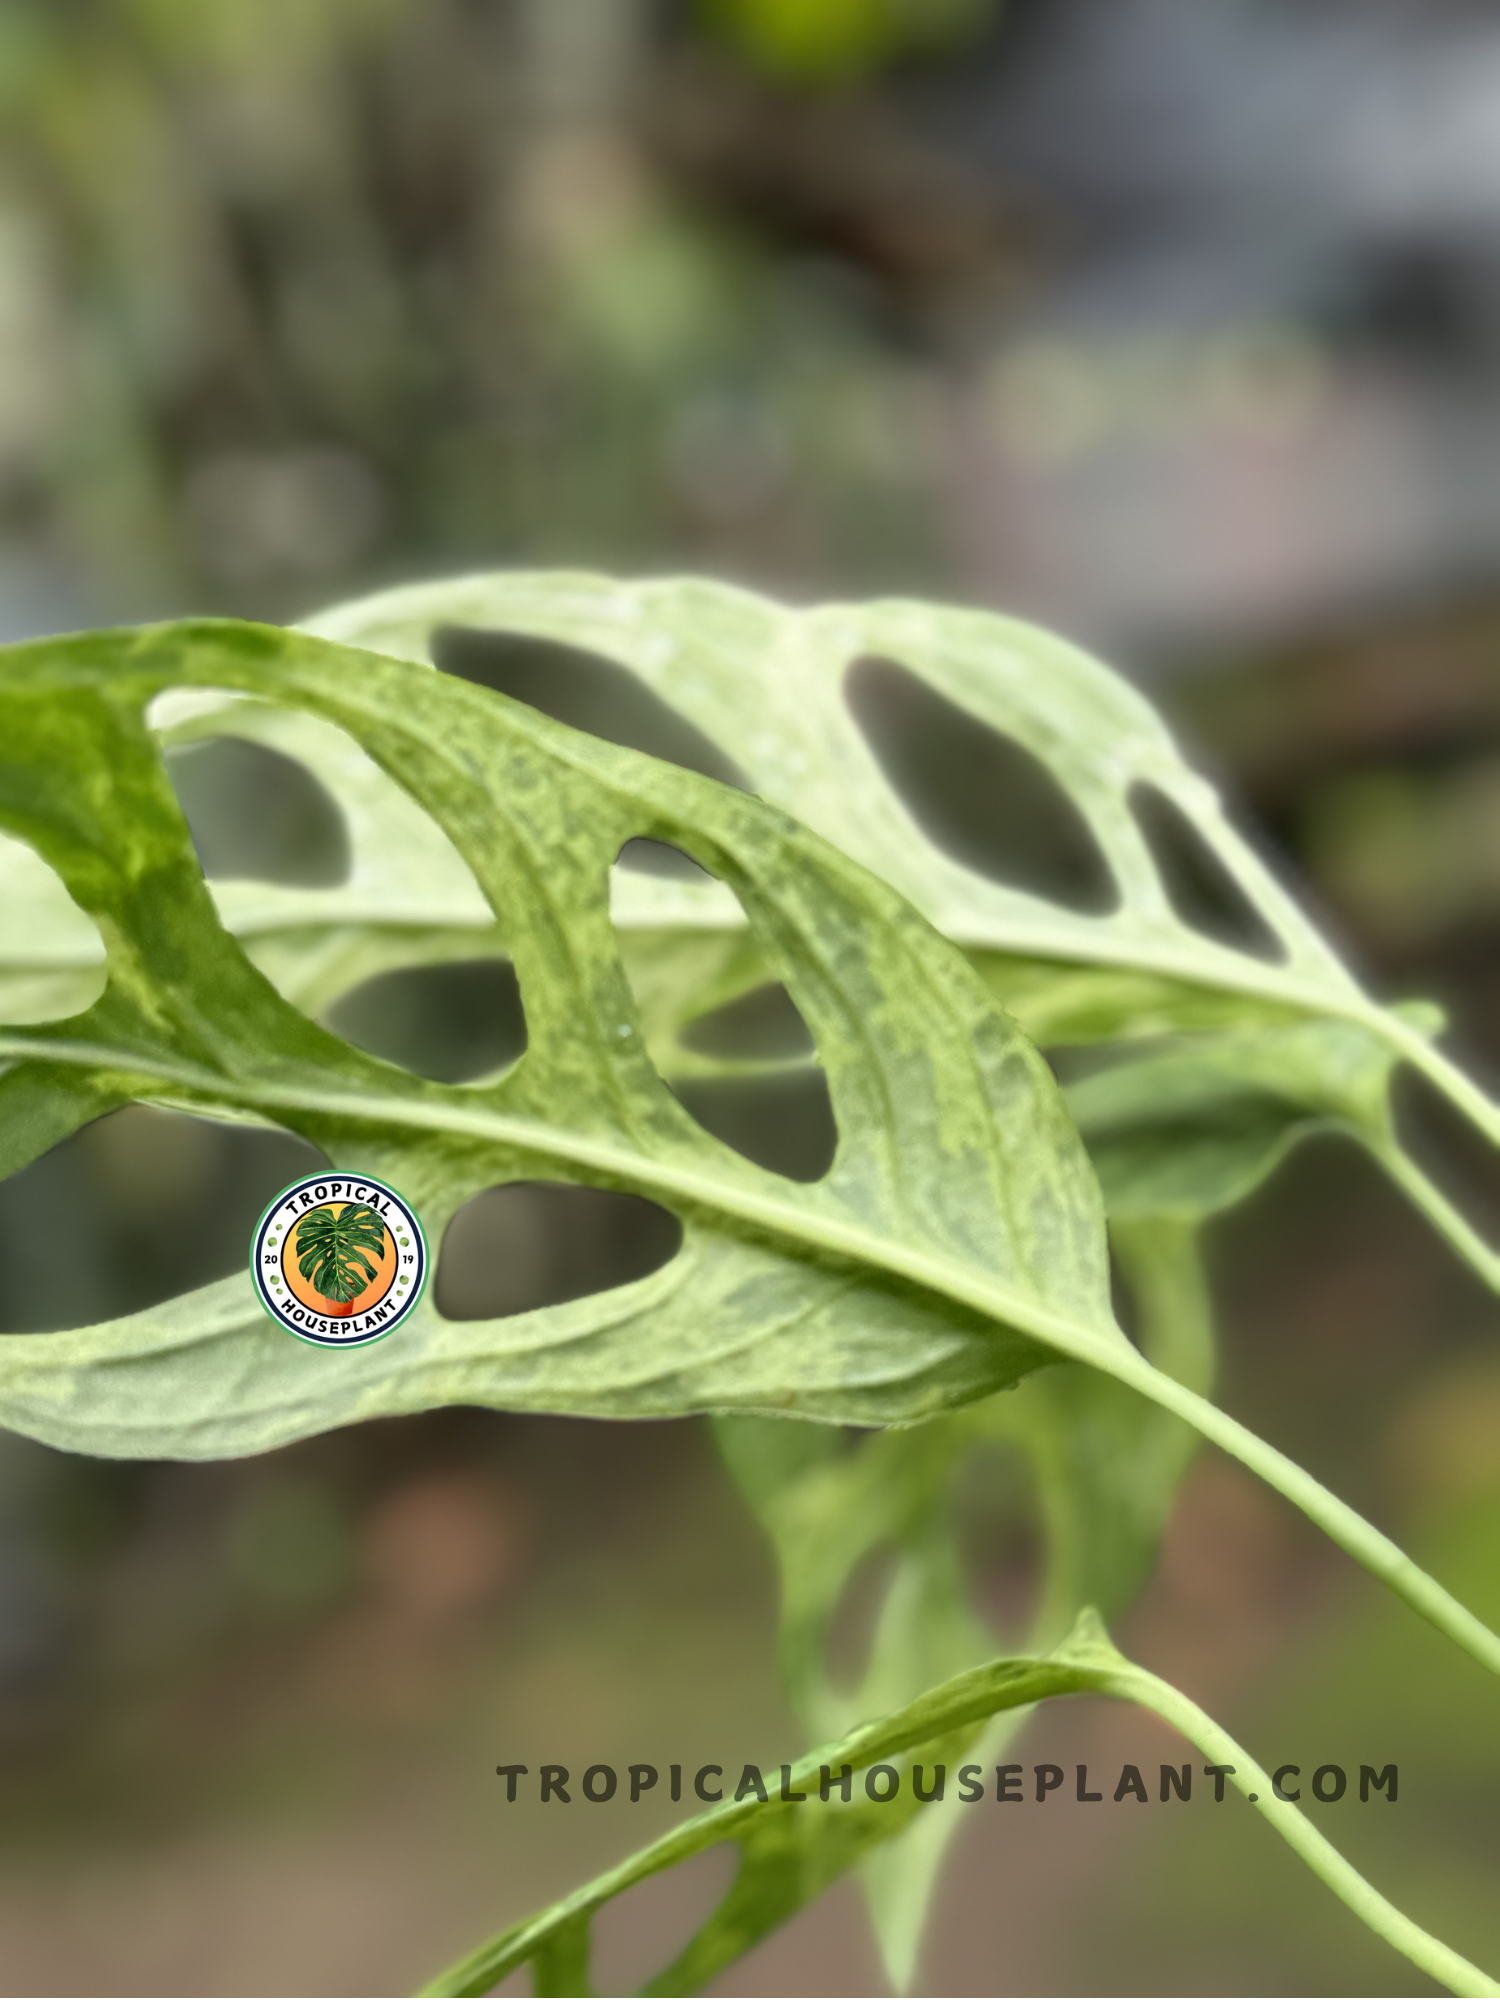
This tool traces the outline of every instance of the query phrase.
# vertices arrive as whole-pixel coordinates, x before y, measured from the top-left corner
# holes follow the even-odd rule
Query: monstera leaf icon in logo
[[[296,1225],[294,1237],[299,1269],[322,1299],[327,1301],[330,1316],[348,1316],[353,1300],[377,1279],[377,1270],[365,1253],[373,1253],[378,1263],[386,1249],[386,1227],[373,1208],[351,1202],[340,1209],[325,1206],[309,1210]]]
[[[283,1190],[261,1218],[251,1247],[251,1275],[263,1307],[284,1330],[315,1345],[345,1347],[365,1344],[391,1333],[416,1307],[426,1283],[428,1259],[425,1237],[414,1209],[394,1190],[372,1178],[331,1175],[306,1177]]]

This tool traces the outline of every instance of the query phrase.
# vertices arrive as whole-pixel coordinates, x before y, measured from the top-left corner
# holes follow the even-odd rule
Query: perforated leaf
[[[1200,1220],[1240,1200],[1303,1135],[1340,1130],[1368,1146],[1487,1282],[1500,1284],[1496,1258],[1399,1146],[1390,1109],[1390,1078],[1403,1057],[1423,1067],[1494,1138],[1494,1112],[1431,1048],[1432,1012],[1389,1013],[1372,1004],[1226,820],[1210,787],[1188,770],[1159,719],[1132,689],[1075,649],[1011,620],[908,603],[796,612],[721,587],[695,583],[622,586],[590,577],[476,578],[392,595],[328,614],[319,629],[429,661],[444,627],[527,635],[613,660],[736,760],[753,784],[903,889],[969,956],[990,988],[1041,1043],[1119,1043],[1110,1067],[1068,1091],[1123,1247],[1125,1223]],[[648,1033],[663,1072],[684,1077],[709,1067],[690,1041],[692,1021],[767,975],[754,952],[704,928],[703,915],[665,884],[643,943],[649,974]],[[892,1647],[920,1625],[951,1666],[972,1640],[949,1540],[935,1533],[902,1556],[905,1602],[925,1606],[921,1619],[891,1617]],[[945,708],[926,800],[901,793],[902,729],[920,719],[906,694],[883,743],[850,705],[850,669],[891,682],[903,674]],[[1106,1478],[1073,1490],[1078,1558],[1098,1573],[1123,1521],[1139,1522],[1127,1575],[1145,1573],[1183,1455],[1162,1454],[1166,1476],[1144,1518],[1119,1505]],[[1071,884],[1039,894],[1029,821],[1007,799],[1030,757],[1072,812]],[[906,1842],[882,1852],[875,1911],[897,1979],[907,1970],[927,1865]],[[985,791],[991,817],[1012,822],[1016,883],[991,880],[944,792]],[[1108,1385],[1080,1380],[1067,1434],[1073,1479],[1115,1459],[1089,1450],[1091,1405],[1113,1409]],[[986,767],[972,758],[961,733],[964,716],[1013,748]],[[916,1440],[886,1440],[886,1448],[914,1467],[926,1454]],[[1061,1612],[1080,1601],[1059,1568],[1050,1579]],[[1109,877],[1102,889],[1085,850],[1090,839]],[[1056,1393],[1044,1380],[1025,1393],[1033,1405]],[[803,1710],[811,1725],[818,1709],[802,1678]],[[861,1517],[849,1494],[847,1526]]]
[[[1062,1355],[1133,1385],[1244,1459],[1474,1655],[1500,1667],[1500,1642],[1364,1522],[1278,1453],[1140,1357],[1111,1319],[1098,1188],[1048,1069],[956,953],[892,890],[772,806],[585,736],[481,690],[393,661],[258,627],[190,624],[15,647],[0,669],[0,825],[32,846],[106,937],[109,985],[98,1004],[74,1020],[0,1032],[8,1160],[20,1166],[101,1105],[135,1096],[196,1111],[286,1124],[342,1165],[393,1179],[439,1231],[463,1200],[497,1181],[554,1178],[658,1199],[682,1219],[683,1250],[656,1276],[556,1311],[454,1330],[429,1309],[389,1362],[376,1348],[319,1375],[254,1314],[245,1282],[112,1327],[0,1344],[0,1417],[51,1441],[105,1452],[204,1455],[253,1450],[357,1417],[457,1400],[621,1416],[738,1409],[873,1422],[910,1420],[971,1401]],[[147,721],[148,706],[171,687],[255,693],[344,729],[433,816],[499,915],[527,1008],[530,1048],[500,1081],[455,1091],[361,1055],[284,1002],[219,923]],[[610,861],[637,837],[675,845],[725,881],[816,1040],[842,1137],[827,1178],[804,1186],[756,1168],[705,1135],[649,1063],[607,906]]]
[[[889,881],[966,951],[992,991],[1042,1046],[1181,1034],[1207,1038],[1188,1057],[1202,1074],[1218,1069],[1228,1079],[1215,1147],[1240,1163],[1215,1174],[1226,1199],[1254,1181],[1302,1133],[1327,1120],[1367,1143],[1488,1282],[1500,1287],[1500,1265],[1394,1142],[1387,1083],[1397,1062],[1411,1062],[1497,1142],[1500,1114],[1432,1045],[1436,1010],[1386,1010],[1369,998],[1228,820],[1212,787],[1185,763],[1156,711],[1120,677],[1061,639],[994,614],[897,601],[797,611],[725,586],[695,581],[628,585],[588,575],[489,575],[396,591],[322,614],[309,629],[416,661],[430,661],[448,629],[503,632],[588,651],[636,678],[742,768],[755,788]],[[871,660],[891,663],[960,725],[995,736],[1037,766],[1095,849],[1118,901],[1103,912],[990,878],[945,819],[944,770],[931,771],[927,799],[903,797],[857,720],[849,698],[850,668]],[[713,924],[712,910],[686,885],[662,883],[621,913],[625,923],[651,928],[660,1005],[652,1027],[663,1047],[702,1004],[687,958],[668,976],[673,944]],[[1276,1065],[1282,1029],[1329,1023],[1338,1033],[1302,1037],[1279,1085],[1250,1113],[1235,1074]],[[991,817],[1003,818],[1009,761],[992,776]],[[748,986],[765,974],[742,957],[737,976]],[[1029,867],[1023,820],[1016,873]],[[968,783],[985,783],[981,759]]]
[[[578,734],[482,691],[303,637],[244,627],[190,625],[15,648],[0,678],[0,819],[47,860],[109,939],[109,988],[95,1007],[73,1021],[6,1032],[14,1164],[57,1136],[47,1092],[88,1112],[128,1096],[289,1125],[340,1165],[381,1173],[418,1204],[434,1237],[461,1203],[488,1185],[527,1178],[587,1183],[649,1196],[681,1217],[683,1250],[654,1278],[544,1313],[454,1327],[426,1305],[396,1342],[337,1357],[330,1367],[267,1324],[243,1279],[106,1328],[0,1343],[0,1416],[50,1441],[102,1452],[201,1455],[253,1450],[360,1416],[456,1401],[626,1416],[736,1407],[869,1421],[911,1418],[985,1394],[1063,1352],[1131,1358],[1109,1314],[1101,1218],[1093,1177],[1047,1070],[953,952],[882,885],[769,806]],[[349,733],[428,810],[485,891],[519,971],[531,1039],[526,1057],[496,1084],[460,1089],[424,1082],[338,1042],[281,999],[219,924],[146,718],[157,695],[183,686],[269,694]],[[646,1058],[607,905],[610,863],[637,836],[676,843],[731,886],[815,1035],[841,1129],[839,1155],[825,1181],[804,1187],[755,1168],[707,1135],[676,1103]]]
[[[657,1277],[572,1307],[456,1329],[430,1312],[390,1366],[366,1349],[321,1375],[256,1313],[240,1280],[105,1329],[0,1343],[0,1414],[20,1428],[83,1449],[193,1455],[252,1449],[354,1418],[452,1400],[622,1415],[737,1408],[875,1421],[916,1417],[971,1401],[1060,1354],[1086,1360],[1183,1414],[1262,1471],[1435,1622],[1493,1664],[1495,1639],[1306,1476],[1138,1358],[1109,1319],[1098,1193],[1048,1072],[956,955],[891,891],[774,809],[575,734],[481,692],[307,640],[242,627],[189,626],[16,648],[0,670],[0,820],[49,864],[107,939],[109,986],[82,1016],[0,1036],[7,1165],[20,1165],[97,1111],[134,1097],[297,1129],[338,1164],[395,1177],[437,1229],[469,1194],[504,1179],[552,1178],[642,1193],[673,1208],[684,1225],[684,1249]],[[532,1029],[527,1057],[499,1082],[455,1092],[358,1055],[289,1006],[229,935],[198,869],[146,716],[171,687],[224,690],[185,721],[260,725],[236,696],[255,693],[356,739],[384,775],[355,774],[367,788],[397,780],[443,831],[430,866],[471,871],[488,914],[406,926],[394,949],[441,957],[446,934],[484,932],[514,956]],[[688,906],[675,883],[652,881],[637,905],[652,1036],[674,1040],[682,989],[671,962],[685,938],[720,996],[755,968],[783,978],[816,1039],[844,1136],[828,1179],[804,1188],[745,1165],[681,1113],[648,1058],[608,900],[611,859],[639,837],[678,844],[729,885]],[[391,941],[377,914],[324,904],[300,929],[281,900],[259,934],[282,941],[285,984],[317,965],[325,994]],[[1065,1411],[1069,1488],[1088,1494],[1089,1423],[1082,1407]],[[1077,1516],[1084,1567],[1109,1546],[1102,1508]],[[1152,1477],[1175,1478],[1171,1452],[1153,1450]],[[724,905],[748,913],[751,950]]]
[[[1212,788],[1185,765],[1159,716],[1126,682],[1060,639],[992,614],[897,602],[797,611],[725,586],[693,581],[630,585],[584,576],[499,575],[404,589],[322,614],[307,629],[415,661],[432,661],[437,635],[452,627],[523,634],[586,650],[632,673],[745,770],[758,791],[860,858],[965,947],[1033,962],[1031,1006],[1051,1019],[1047,1040],[1224,1022],[1252,1006],[1363,1013],[1366,1002],[1344,968],[1225,820]],[[1054,899],[988,879],[935,843],[894,788],[855,719],[845,691],[850,666],[869,657],[893,660],[936,692],[1041,761],[1071,799],[1101,847],[1120,897],[1113,912],[1088,916]],[[1273,965],[1216,941],[1178,916],[1131,799],[1145,785],[1177,806],[1279,944],[1284,962]],[[1125,973],[1113,986],[1086,981],[1067,999],[1070,965]],[[662,913],[687,906],[669,886],[657,898]],[[1027,1011],[1020,981],[1010,997]]]

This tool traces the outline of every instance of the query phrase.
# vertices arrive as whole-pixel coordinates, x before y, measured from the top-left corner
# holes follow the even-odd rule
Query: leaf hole
[[[437,1265],[435,1299],[441,1315],[459,1321],[509,1317],[605,1292],[650,1276],[670,1263],[682,1245],[682,1226],[670,1212],[645,1198],[607,1190],[550,1182],[517,1182],[489,1188],[473,1197],[455,1213],[444,1234]]]
[[[519,1059],[527,1047],[526,1019],[517,977],[509,960],[490,958],[395,970],[372,977],[338,1000],[322,1017],[325,1026],[362,1050],[426,1078],[450,1085],[490,1078]]]
[[[99,1118],[0,1184],[0,1332],[44,1333],[80,1327],[152,1307],[245,1269],[251,1235],[268,1202],[290,1181],[329,1163],[313,1147],[289,1133],[231,1126],[151,1107],[133,1105]]]
[[[302,762],[261,744],[226,735],[167,750],[165,765],[187,823],[205,876],[217,880],[250,879],[297,887],[323,888],[341,885],[350,876],[350,843],[344,816],[326,789]]]
[[[735,1841],[723,1841],[631,1886],[601,1907],[593,1919],[591,1985],[600,1994],[631,1994],[641,1991],[654,1973],[673,1960],[718,1908],[739,1874],[742,1852]],[[657,1782],[634,1808],[625,1805],[633,1823],[653,1801],[668,1796],[669,1766],[660,1763]],[[618,1766],[620,1794],[628,1800],[629,1784],[628,1766]],[[684,1767],[684,1790],[690,1795],[695,1764]],[[736,1772],[726,1772],[730,1797]],[[653,1831],[662,1816],[657,1813],[650,1824]]]
[[[1391,1082],[1391,1106],[1399,1141],[1410,1156],[1493,1249],[1496,1235],[1495,1219],[1500,1213],[1500,1157],[1471,1123],[1427,1078],[1406,1063],[1396,1068]]]
[[[557,641],[505,632],[446,626],[433,635],[433,658],[440,669],[523,702],[553,719],[617,745],[642,752],[746,791],[752,789],[744,773],[711,739],[622,665],[594,652]]]
[[[901,1557],[897,1545],[887,1538],[866,1551],[848,1574],[825,1628],[824,1647],[825,1671],[835,1693],[848,1696],[856,1690],[868,1669],[881,1617],[896,1579]]]
[[[838,1130],[826,1077],[821,1069],[811,1065],[797,1070],[759,1076],[681,1079],[671,1086],[682,1105],[706,1131],[753,1164],[795,1182],[812,1183],[824,1178],[833,1164],[838,1144]]]
[[[715,879],[688,855],[671,844],[638,836],[626,842],[617,857],[616,865],[632,872],[671,880],[705,882]]]
[[[1119,889],[1105,855],[1084,813],[1047,764],[1028,748],[935,690],[910,670],[887,659],[867,656],[851,665],[844,685],[849,708],[885,775],[924,834],[950,859],[1004,886],[1046,898],[1082,914],[1105,915],[1119,907]]]
[[[3,933],[0,937],[0,1024],[23,1025],[70,1018],[85,1011],[100,998],[106,983],[105,947],[96,923],[73,900],[60,877],[28,844],[0,833],[0,907],[4,913]]]
[[[770,981],[689,1022],[678,1037],[686,1048],[711,1058],[751,1061],[790,1061],[814,1055],[815,1044],[803,1018],[783,984]]]
[[[824,1070],[806,1057],[816,1054],[814,1040],[789,992],[771,982],[708,1013],[698,1013],[693,992],[662,979],[659,968],[634,964],[628,951],[623,957],[650,1048],[667,1087],[703,1130],[752,1164],[798,1183],[822,1180],[833,1164],[840,1137]],[[761,1074],[713,1076],[663,1074],[663,1049],[670,1049],[674,1036],[688,1053],[726,1062],[792,1060],[799,1066]],[[737,1046],[757,1038],[777,1046],[773,1056],[739,1054]],[[732,897],[726,885],[699,868],[698,873]]]
[[[1207,938],[1269,963],[1285,963],[1287,947],[1183,809],[1155,785],[1138,781],[1129,792],[1129,805],[1149,849],[1169,902],[1180,921]]]
[[[258,968],[290,1003],[315,1018],[365,977],[433,960],[426,941],[444,929],[466,934],[460,941],[444,940],[436,955],[453,959],[503,955],[506,949],[495,912],[468,862],[434,816],[380,767],[348,731],[309,711],[254,701],[222,690],[174,688],[156,697],[147,713],[165,740],[167,769],[175,781],[221,912]],[[263,809],[255,773],[273,773],[277,782],[313,816],[336,828],[339,855],[307,849],[294,824],[256,828]],[[214,830],[203,818],[228,812],[228,852],[214,855]],[[266,848],[295,850],[301,859],[294,868]],[[215,794],[216,773],[227,773],[222,800]],[[298,892],[278,898],[265,883]]]

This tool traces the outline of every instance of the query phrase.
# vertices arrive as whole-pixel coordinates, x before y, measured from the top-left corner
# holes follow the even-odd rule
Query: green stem
[[[1360,1564],[1433,1625],[1491,1671],[1500,1674],[1500,1639],[1388,1538],[1302,1468],[1210,1402],[1133,1355],[1099,1364],[1162,1406],[1185,1418],[1201,1433],[1278,1490]]]
[[[1132,1664],[1124,1663],[1112,1677],[1109,1692],[1156,1711],[1216,1764],[1233,1764],[1231,1780],[1304,1862],[1362,1922],[1425,1973],[1458,1995],[1500,1996],[1500,1984],[1396,1909],[1315,1829],[1290,1800],[1278,1798],[1266,1772],[1232,1737],[1176,1688]]]
[[[1396,1145],[1379,1147],[1376,1155],[1393,1180],[1491,1290],[1500,1292],[1500,1258],[1419,1166]]]
[[[644,1159],[612,1136],[570,1131],[490,1107],[346,1093],[344,1085],[314,1093],[304,1081],[238,1080],[232,1085],[213,1072],[156,1050],[124,1056],[105,1045],[0,1031],[0,1057],[13,1051],[125,1075],[138,1095],[135,1077],[157,1077],[200,1094],[205,1102],[265,1112],[289,1105],[305,1118],[348,1111],[363,1121],[491,1138],[539,1160],[566,1161],[584,1178],[596,1172],[668,1202],[676,1195],[697,1206],[712,1201],[723,1213],[762,1225],[801,1244],[874,1265],[973,1308],[1000,1324],[1021,1328],[1065,1358],[1091,1365],[1133,1387],[1189,1423],[1280,1491],[1371,1573],[1489,1669],[1500,1675],[1500,1640],[1388,1539],[1299,1467],[1204,1398],[1152,1367],[1115,1329],[1107,1336],[1039,1306],[1021,1291],[908,1244],[882,1237],[847,1216],[789,1207],[780,1195],[738,1177],[727,1179],[673,1159]]]
[[[1379,1030],[1384,1039],[1420,1072],[1496,1146],[1500,1148],[1500,1108],[1436,1045],[1397,1016],[1381,1011]]]
[[[726,1840],[741,1844],[741,1868],[731,1889],[677,1959],[638,1991],[657,1994],[693,1992],[813,1899],[848,1868],[911,1823],[909,1813],[860,1805],[785,1804],[773,1791],[769,1798],[726,1801],[689,1820],[534,1918],[509,1927],[423,1989],[430,1995],[481,1995],[528,1961],[535,1967],[538,1993],[587,1993],[588,1931],[595,1912],[633,1885]],[[997,1714],[1063,1695],[1103,1695],[1145,1706],[1164,1718],[1215,1763],[1234,1767],[1227,1774],[1302,1859],[1363,1923],[1418,1967],[1458,1995],[1500,1997],[1500,1984],[1393,1908],[1302,1816],[1291,1801],[1276,1798],[1271,1779],[1234,1739],[1178,1690],[1119,1655],[1093,1612],[1083,1612],[1066,1642],[1044,1657],[999,1658],[935,1686],[896,1713],[873,1720],[792,1764],[790,1790],[814,1791],[822,1764],[864,1770],[982,1725]]]

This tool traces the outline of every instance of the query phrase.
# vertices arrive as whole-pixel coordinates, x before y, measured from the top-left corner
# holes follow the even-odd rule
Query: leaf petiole
[[[536,1917],[507,1928],[423,1989],[428,1996],[483,1995],[518,1967],[533,1964],[540,1992],[587,1993],[590,1925],[596,1911],[634,1885],[727,1840],[741,1845],[741,1869],[720,1904],[673,1962],[638,1990],[648,1995],[699,1991],[720,1969],[785,1921],[869,1851],[910,1824],[913,1811],[863,1804],[792,1807],[773,1794],[726,1802],[696,1816]],[[1000,1658],[943,1682],[895,1713],[866,1723],[792,1765],[790,1790],[816,1789],[820,1767],[847,1764],[856,1772],[940,1741],[964,1745],[974,1729],[1001,1712],[1062,1695],[1103,1695],[1152,1709],[1215,1762],[1234,1765],[1233,1781],[1321,1880],[1365,1925],[1427,1974],[1460,1996],[1497,1996],[1500,1983],[1397,1910],[1305,1819],[1292,1801],[1276,1797],[1271,1779],[1231,1736],[1177,1689],[1126,1659],[1114,1648],[1095,1612],[1085,1611],[1064,1643],[1043,1657]]]
[[[1356,1561],[1429,1622],[1491,1671],[1500,1674],[1500,1638],[1423,1570],[1391,1540],[1297,1464],[1217,1406],[1133,1355],[1099,1360],[1098,1365],[1183,1419],[1285,1496]]]

